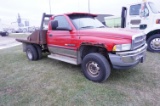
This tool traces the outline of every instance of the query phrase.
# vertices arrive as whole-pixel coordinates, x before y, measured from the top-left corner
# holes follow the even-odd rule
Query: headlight
[[[116,45],[113,47],[113,51],[124,51],[131,50],[131,44],[122,44],[120,45]]]
[[[156,24],[160,24],[160,19],[157,19],[156,22]]]

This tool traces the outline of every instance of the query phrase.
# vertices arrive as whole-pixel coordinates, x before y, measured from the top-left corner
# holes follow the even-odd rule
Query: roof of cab
[[[95,17],[98,15],[89,13],[79,12],[73,12],[71,13],[65,13],[65,15],[89,15]]]

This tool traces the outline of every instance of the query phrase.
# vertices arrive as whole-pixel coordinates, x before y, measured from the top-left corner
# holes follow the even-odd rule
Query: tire
[[[32,45],[27,45],[26,52],[27,58],[31,61],[37,60],[38,58],[38,54],[35,47]]]
[[[91,53],[87,55],[86,55],[83,60],[82,62],[81,69],[82,67],[82,71],[85,77],[90,80],[94,82],[102,82],[106,80],[110,75],[111,69],[109,63],[106,58],[102,55],[98,53]]]
[[[154,35],[153,35],[147,39],[147,43],[148,45],[147,50],[151,52],[160,52],[160,34],[156,34]]]
[[[37,60],[40,60],[42,57],[42,50],[40,46],[38,45],[34,45],[34,47],[35,47],[38,54],[38,56]]]

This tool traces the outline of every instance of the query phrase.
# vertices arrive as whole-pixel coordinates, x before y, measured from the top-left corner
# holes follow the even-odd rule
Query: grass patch
[[[127,105],[144,106],[160,106],[160,69],[160,54],[152,53],[147,52],[147,57],[145,63],[139,65],[131,69],[127,70],[112,70],[112,74],[106,82],[100,84],[91,82],[86,79],[81,72],[80,66],[76,66],[65,63],[47,58],[44,56],[42,60],[32,62],[27,60],[25,53],[22,52],[22,46],[18,46],[13,48],[8,49],[0,50],[0,106],[35,106],[39,105],[46,106],[107,106],[112,106],[116,105],[121,106]]]

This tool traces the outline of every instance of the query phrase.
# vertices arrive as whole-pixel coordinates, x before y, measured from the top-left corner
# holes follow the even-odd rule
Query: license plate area
[[[136,56],[135,57],[136,62],[138,60],[140,60],[141,63],[143,63],[145,59],[145,54],[143,53],[141,54],[140,54]]]

